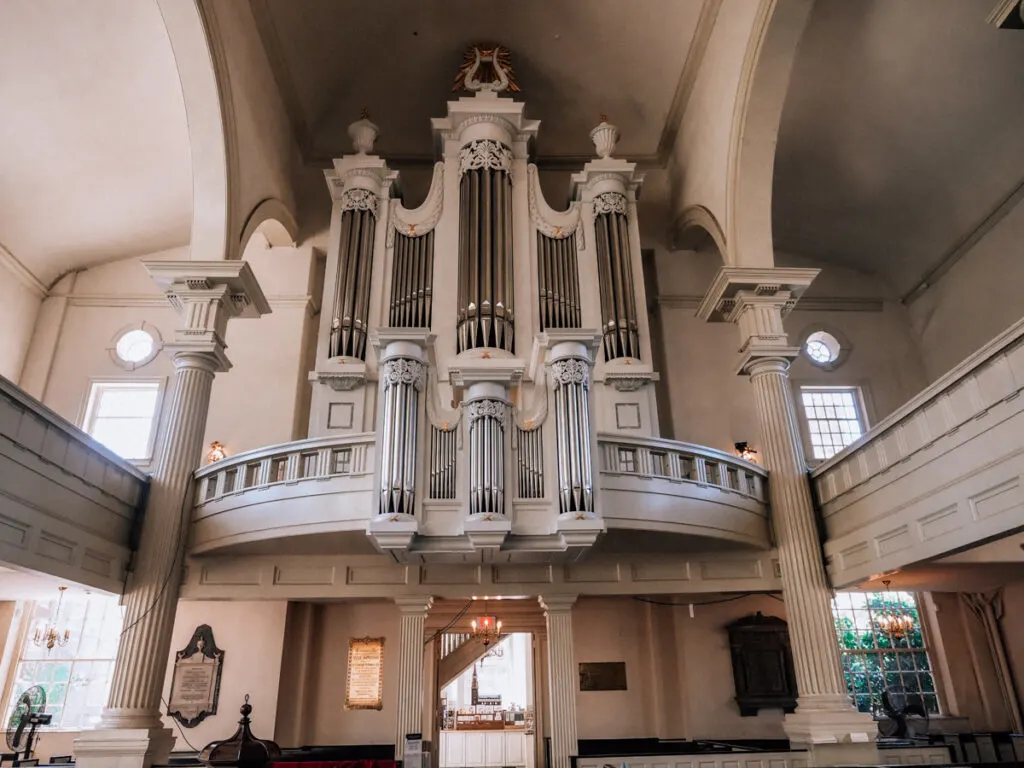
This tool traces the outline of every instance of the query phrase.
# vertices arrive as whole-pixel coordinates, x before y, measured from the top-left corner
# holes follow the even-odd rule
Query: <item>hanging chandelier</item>
[[[36,628],[33,639],[33,643],[38,647],[46,646],[48,655],[55,646],[60,647],[66,646],[70,639],[70,630],[65,628],[62,634],[57,628],[57,624],[62,603],[63,595],[67,588],[66,586],[59,586],[59,593],[58,604],[53,619],[53,623],[48,625],[45,629]]]
[[[473,636],[480,638],[485,646],[489,646],[491,643],[499,638],[501,633],[502,622],[492,616],[483,616],[478,619],[474,619],[471,623],[472,631]]]
[[[895,639],[903,639],[913,630],[915,622],[912,616],[903,611],[901,607],[896,608],[887,608],[876,614],[875,619],[880,629]],[[890,580],[883,580],[883,584],[888,592]]]

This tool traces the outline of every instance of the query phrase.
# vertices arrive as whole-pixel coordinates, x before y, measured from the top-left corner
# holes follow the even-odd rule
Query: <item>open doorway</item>
[[[436,659],[437,716],[435,737],[437,768],[536,768],[542,741],[538,726],[538,716],[543,695],[536,637],[533,632],[509,632],[485,643],[471,632],[446,632],[439,637]]]

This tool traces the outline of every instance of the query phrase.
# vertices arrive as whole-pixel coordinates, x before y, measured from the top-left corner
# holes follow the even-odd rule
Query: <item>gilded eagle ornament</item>
[[[469,47],[464,55],[463,62],[453,84],[452,92],[462,89],[472,92],[486,91],[493,92],[520,92],[520,87],[516,84],[509,51],[499,45],[475,45]]]

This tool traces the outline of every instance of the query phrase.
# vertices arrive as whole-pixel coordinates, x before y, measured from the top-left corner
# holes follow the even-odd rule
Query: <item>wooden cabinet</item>
[[[533,736],[521,731],[442,731],[440,735],[439,756],[440,764],[439,768],[530,768],[533,763]]]

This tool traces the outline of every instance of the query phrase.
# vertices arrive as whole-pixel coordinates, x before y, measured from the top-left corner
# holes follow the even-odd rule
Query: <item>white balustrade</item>
[[[195,473],[197,492],[195,503],[197,508],[229,496],[266,488],[279,484],[292,484],[304,481],[317,481],[342,476],[356,477],[374,474],[373,457],[376,436],[370,433],[328,438],[318,438],[278,445],[237,454],[201,468]]]
[[[763,503],[767,500],[765,484],[767,473],[763,468],[725,452],[706,447],[664,439],[646,438],[626,438],[608,435],[599,435],[600,466],[602,475],[633,475],[644,478],[660,478],[714,487],[724,491],[737,493]]]

